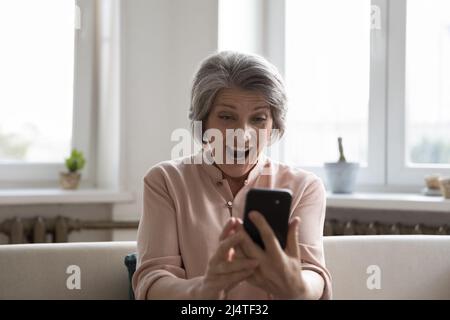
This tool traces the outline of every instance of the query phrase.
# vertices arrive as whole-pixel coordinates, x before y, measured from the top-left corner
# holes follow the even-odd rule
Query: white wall
[[[119,220],[138,220],[142,211],[142,179],[147,170],[157,162],[169,159],[172,146],[170,135],[174,129],[182,127],[188,128],[188,120],[189,94],[192,76],[201,60],[207,55],[217,50],[217,35],[218,7],[217,0],[135,0],[122,2],[122,67],[122,114],[124,118],[123,128],[124,132],[122,150],[125,161],[125,187],[136,195],[136,201],[131,204],[116,204],[113,209],[113,218]],[[134,239],[136,232],[116,231],[113,240]]]
[[[253,53],[266,56],[266,52],[264,43],[266,30],[265,25],[267,1],[261,0],[219,0],[219,30],[218,45],[220,50],[237,50],[243,52]]]

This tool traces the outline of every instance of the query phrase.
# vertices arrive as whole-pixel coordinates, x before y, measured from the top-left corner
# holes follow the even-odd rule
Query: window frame
[[[79,20],[81,28],[74,30],[74,75],[72,137],[71,147],[79,149],[83,151],[87,160],[86,165],[82,172],[83,176],[82,185],[88,187],[94,186],[95,168],[95,133],[93,124],[95,119],[95,110],[96,90],[95,81],[96,49],[95,45],[96,27],[96,8],[95,1],[87,0],[75,0],[73,5],[78,6],[80,14]],[[13,162],[0,164],[0,188],[48,188],[58,186],[59,171],[66,171],[63,158],[60,162],[41,162],[21,163]]]
[[[405,102],[406,60],[406,6],[407,0],[371,0],[372,8],[376,7],[380,13],[380,28],[371,28],[371,40],[369,107],[368,132],[368,160],[367,167],[362,167],[359,173],[356,187],[357,191],[396,192],[411,192],[424,185],[424,176],[433,173],[444,175],[450,175],[450,165],[416,165],[408,167],[406,160]],[[286,0],[266,0],[267,26],[268,30],[267,34],[265,51],[266,57],[276,65],[284,77],[285,65],[285,37],[284,28],[285,24]],[[298,166],[303,169],[313,172],[323,179],[326,179],[323,167],[319,166]],[[282,140],[280,150],[286,148]]]
[[[370,66],[369,92],[368,139],[368,153],[367,166],[361,167],[358,177],[357,184],[365,189],[375,185],[383,185],[385,180],[385,165],[386,158],[384,145],[386,139],[385,135],[386,133],[384,120],[386,112],[385,106],[386,88],[384,84],[386,76],[386,62],[384,58],[386,55],[386,27],[387,23],[385,15],[381,14],[381,30],[371,30],[371,48],[377,47],[377,50],[371,49],[370,56],[371,65]],[[269,51],[267,51],[267,57],[277,65],[284,76],[285,67],[284,52],[275,56]],[[278,16],[274,21],[282,21],[283,27],[285,24],[286,0],[279,1],[273,0],[268,0],[269,6],[274,5],[276,1],[279,6],[283,6],[283,10],[276,11]],[[325,179],[325,172],[323,167],[319,166],[298,166],[305,170],[313,172],[323,179]],[[372,0],[372,5],[376,5],[383,9],[386,5],[386,0]],[[277,48],[284,48],[284,42],[276,45]],[[268,9],[269,16],[273,15],[273,11]],[[283,141],[279,141],[282,144],[281,149],[285,148]],[[273,43],[272,39],[268,39],[268,43]],[[276,56],[283,56],[282,60]],[[269,22],[269,31],[272,27]]]
[[[389,20],[397,22],[389,24],[389,41],[388,45],[389,49],[387,58],[388,62],[388,77],[387,81],[389,90],[387,102],[387,107],[388,113],[387,117],[389,137],[388,145],[387,180],[387,184],[394,185],[423,185],[424,176],[433,173],[444,175],[450,175],[450,165],[446,165],[438,164],[430,166],[426,164],[415,164],[411,166],[407,165],[406,126],[406,61],[406,39],[407,7],[407,0],[399,0],[395,1],[389,1]]]

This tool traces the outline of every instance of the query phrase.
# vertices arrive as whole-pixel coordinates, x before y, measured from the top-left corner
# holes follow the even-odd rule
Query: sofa
[[[450,299],[450,236],[414,235],[378,235],[374,236],[336,236],[324,237],[324,248],[327,265],[333,277],[333,299]],[[88,242],[80,243],[0,245],[0,299],[129,299],[130,280],[124,261],[126,256],[136,251],[136,242]]]

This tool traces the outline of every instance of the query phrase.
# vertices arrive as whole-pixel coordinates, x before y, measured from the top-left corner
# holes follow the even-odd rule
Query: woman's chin
[[[218,166],[223,173],[232,178],[239,178],[244,176],[247,175],[254,165],[250,164],[221,164],[223,165],[218,165]]]

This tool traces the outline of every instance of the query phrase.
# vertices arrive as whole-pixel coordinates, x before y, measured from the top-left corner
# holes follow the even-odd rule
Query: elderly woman
[[[190,113],[190,121],[201,121],[203,133],[213,130],[227,136],[230,130],[243,132],[244,145],[240,148],[232,148],[228,142],[222,148],[211,148],[211,140],[206,133],[203,138],[203,150],[197,154],[157,164],[149,170],[144,179],[144,210],[138,230],[138,266],[133,278],[133,288],[137,299],[328,299],[332,296],[330,275],[325,266],[322,239],[326,200],[324,186],[320,179],[312,173],[273,161],[264,154],[264,148],[283,133],[285,128],[286,96],[283,81],[275,67],[261,57],[234,52],[220,52],[204,60],[195,76],[192,89]],[[286,248],[282,249],[273,231],[260,213],[252,212],[250,216],[265,243],[265,250],[253,242],[242,226],[243,211],[247,192],[255,188],[289,188],[293,194]],[[232,161],[223,161],[222,154],[227,155]],[[253,130],[264,134],[248,134]]]

